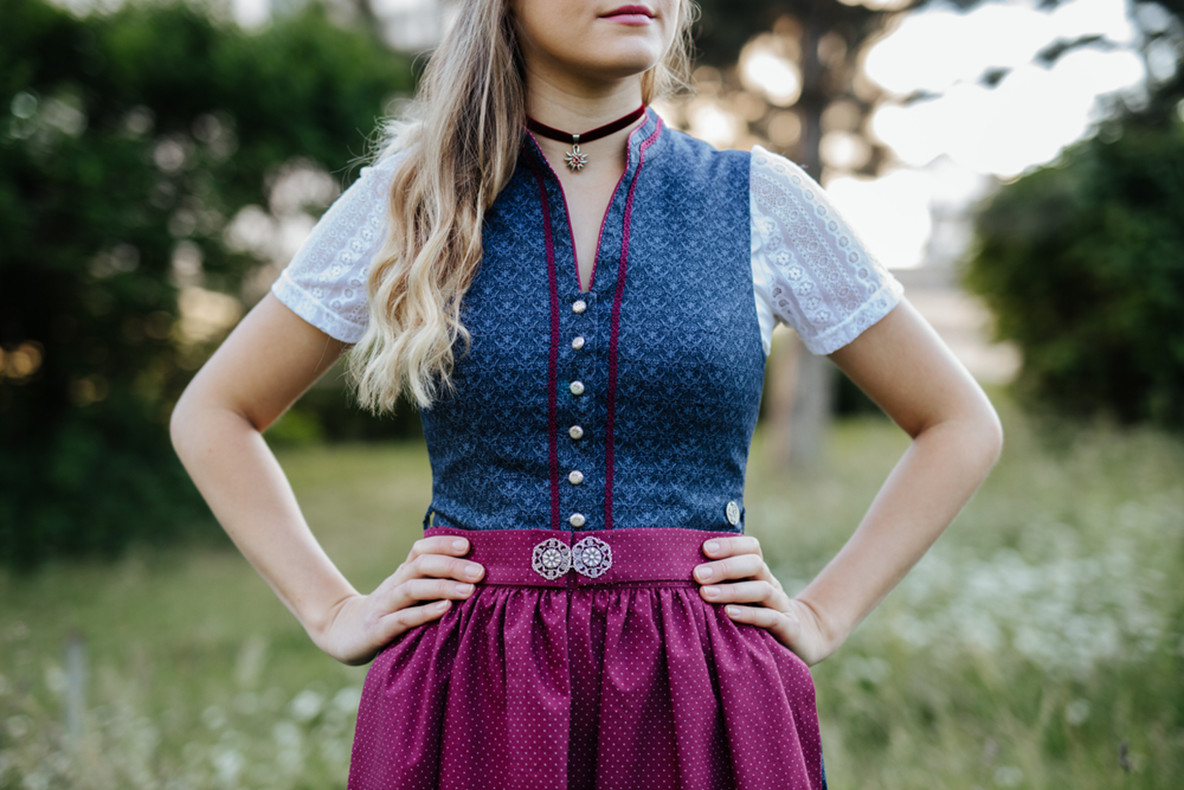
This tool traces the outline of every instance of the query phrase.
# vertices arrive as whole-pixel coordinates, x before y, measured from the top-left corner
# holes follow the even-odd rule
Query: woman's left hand
[[[701,584],[700,593],[704,600],[717,604],[726,604],[725,611],[733,621],[765,627],[776,639],[795,653],[808,665],[816,664],[833,652],[817,612],[806,602],[788,596],[763,559],[759,542],[754,536],[741,535],[729,537],[712,538],[703,544],[702,550],[712,561],[696,566],[693,577]]]

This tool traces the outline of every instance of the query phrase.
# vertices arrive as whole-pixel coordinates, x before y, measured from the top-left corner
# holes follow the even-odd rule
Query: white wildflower
[[[209,706],[202,712],[201,717],[204,724],[211,730],[219,730],[225,727],[227,723],[227,718],[225,713],[219,706]]]
[[[348,686],[339,690],[333,698],[331,705],[338,712],[351,715],[356,714],[360,703],[362,690],[359,686]]]
[[[22,740],[28,733],[30,728],[28,717],[24,715],[19,714],[9,717],[5,722],[5,729],[13,740]]]
[[[44,671],[44,681],[47,688],[50,692],[59,697],[64,695],[68,686],[68,680],[65,672],[62,667],[56,664],[49,664]]]
[[[291,714],[296,720],[306,723],[310,721],[320,714],[325,702],[324,697],[317,692],[310,689],[304,689],[292,701],[289,707]]]
[[[1086,699],[1080,698],[1075,698],[1066,706],[1064,715],[1067,723],[1072,726],[1079,726],[1088,719],[1090,711],[1090,704]]]
[[[245,761],[243,755],[235,749],[227,747],[219,747],[212,755],[212,762],[219,782],[224,786],[233,787],[238,785],[240,775],[245,765]]]
[[[994,772],[994,781],[996,785],[1003,787],[1015,787],[1020,785],[1023,780],[1023,773],[1020,768],[1013,766],[1001,766]]]
[[[50,775],[40,770],[37,770],[25,775],[23,779],[23,785],[24,790],[47,790],[50,786],[52,778]]]

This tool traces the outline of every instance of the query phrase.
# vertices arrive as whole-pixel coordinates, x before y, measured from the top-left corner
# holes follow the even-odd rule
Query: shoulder
[[[719,149],[707,142],[688,133],[669,126],[663,122],[662,142],[669,147],[671,153],[688,161],[692,162],[736,164],[742,162],[746,164],[751,154],[747,151],[736,149]]]
[[[768,150],[758,144],[752,150],[750,163],[751,179],[755,200],[757,191],[763,189],[771,199],[775,195],[813,202],[825,201],[825,194],[819,183],[799,165],[787,157]]]
[[[848,343],[892,309],[902,299],[903,287],[867,248],[856,231],[814,178],[793,161],[756,146],[752,152],[750,190],[754,279],[776,317],[796,329],[811,353],[828,354]]]
[[[333,337],[347,343],[355,343],[362,337],[368,321],[367,278],[369,267],[379,254],[388,230],[388,201],[395,172],[405,153],[385,153],[361,168],[352,184],[342,192],[317,222],[301,246],[270,287],[276,297],[309,323]]]
[[[692,189],[697,185],[714,189],[729,183],[733,188],[739,187],[748,180],[751,154],[747,151],[735,149],[718,149],[709,143],[680,130],[665,126],[661,137],[662,147],[660,159],[666,164],[665,168],[675,180],[681,182],[684,187]]]
[[[359,169],[355,183],[364,183],[373,185],[380,182],[389,184],[393,179],[396,170],[407,156],[408,151],[384,151],[368,161]]]

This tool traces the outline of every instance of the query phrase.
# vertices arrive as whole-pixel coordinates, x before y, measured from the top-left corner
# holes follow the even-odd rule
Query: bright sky
[[[1099,33],[1119,44],[1130,44],[1133,34],[1122,0],[1073,0],[1050,12],[1037,10],[1035,0],[1007,0],[985,4],[967,13],[936,9],[911,15],[869,51],[866,63],[868,75],[891,93],[903,96],[920,90],[938,93],[940,98],[904,106],[885,104],[873,117],[872,132],[894,151],[904,166],[874,179],[837,176],[824,185],[871,247],[891,267],[911,267],[924,263],[931,230],[934,204],[949,209],[977,198],[988,182],[975,175],[1012,179],[1027,169],[1053,161],[1064,147],[1084,137],[1101,113],[1100,95],[1137,87],[1146,77],[1142,59],[1129,49],[1080,49],[1062,56],[1051,69],[1033,64],[1036,53],[1054,41]],[[1012,70],[994,89],[978,85],[979,75],[996,66]]]
[[[897,29],[870,50],[866,63],[868,75],[890,92],[904,94],[919,90],[941,93],[940,99],[904,107],[885,106],[876,113],[872,130],[908,164],[921,166],[943,153],[975,171],[1013,178],[1030,165],[1052,160],[1064,145],[1082,137],[1098,115],[1098,95],[1139,85],[1146,73],[1140,57],[1130,50],[1078,49],[1062,57],[1051,69],[1033,64],[1036,53],[1054,41],[1099,33],[1120,44],[1130,44],[1133,33],[1122,0],[1074,0],[1050,12],[1036,11],[1033,0],[991,3],[966,14],[937,9],[910,16]],[[994,89],[977,84],[978,77],[992,67],[1013,69]]]

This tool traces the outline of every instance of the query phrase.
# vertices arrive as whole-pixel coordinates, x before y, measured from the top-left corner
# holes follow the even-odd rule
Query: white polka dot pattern
[[[904,288],[868,251],[816,182],[794,162],[756,145],[752,153],[750,176],[751,235],[754,288],[766,354],[774,317],[793,327],[813,354],[829,354],[850,342],[882,318],[900,301]]]
[[[821,752],[813,682],[805,664],[763,628],[731,621],[722,608],[702,601],[694,582],[650,582],[573,589],[481,584],[469,599],[456,603],[440,620],[407,631],[376,658],[366,679],[356,728],[349,790],[468,790],[479,787],[485,790],[817,790],[822,787]]]

